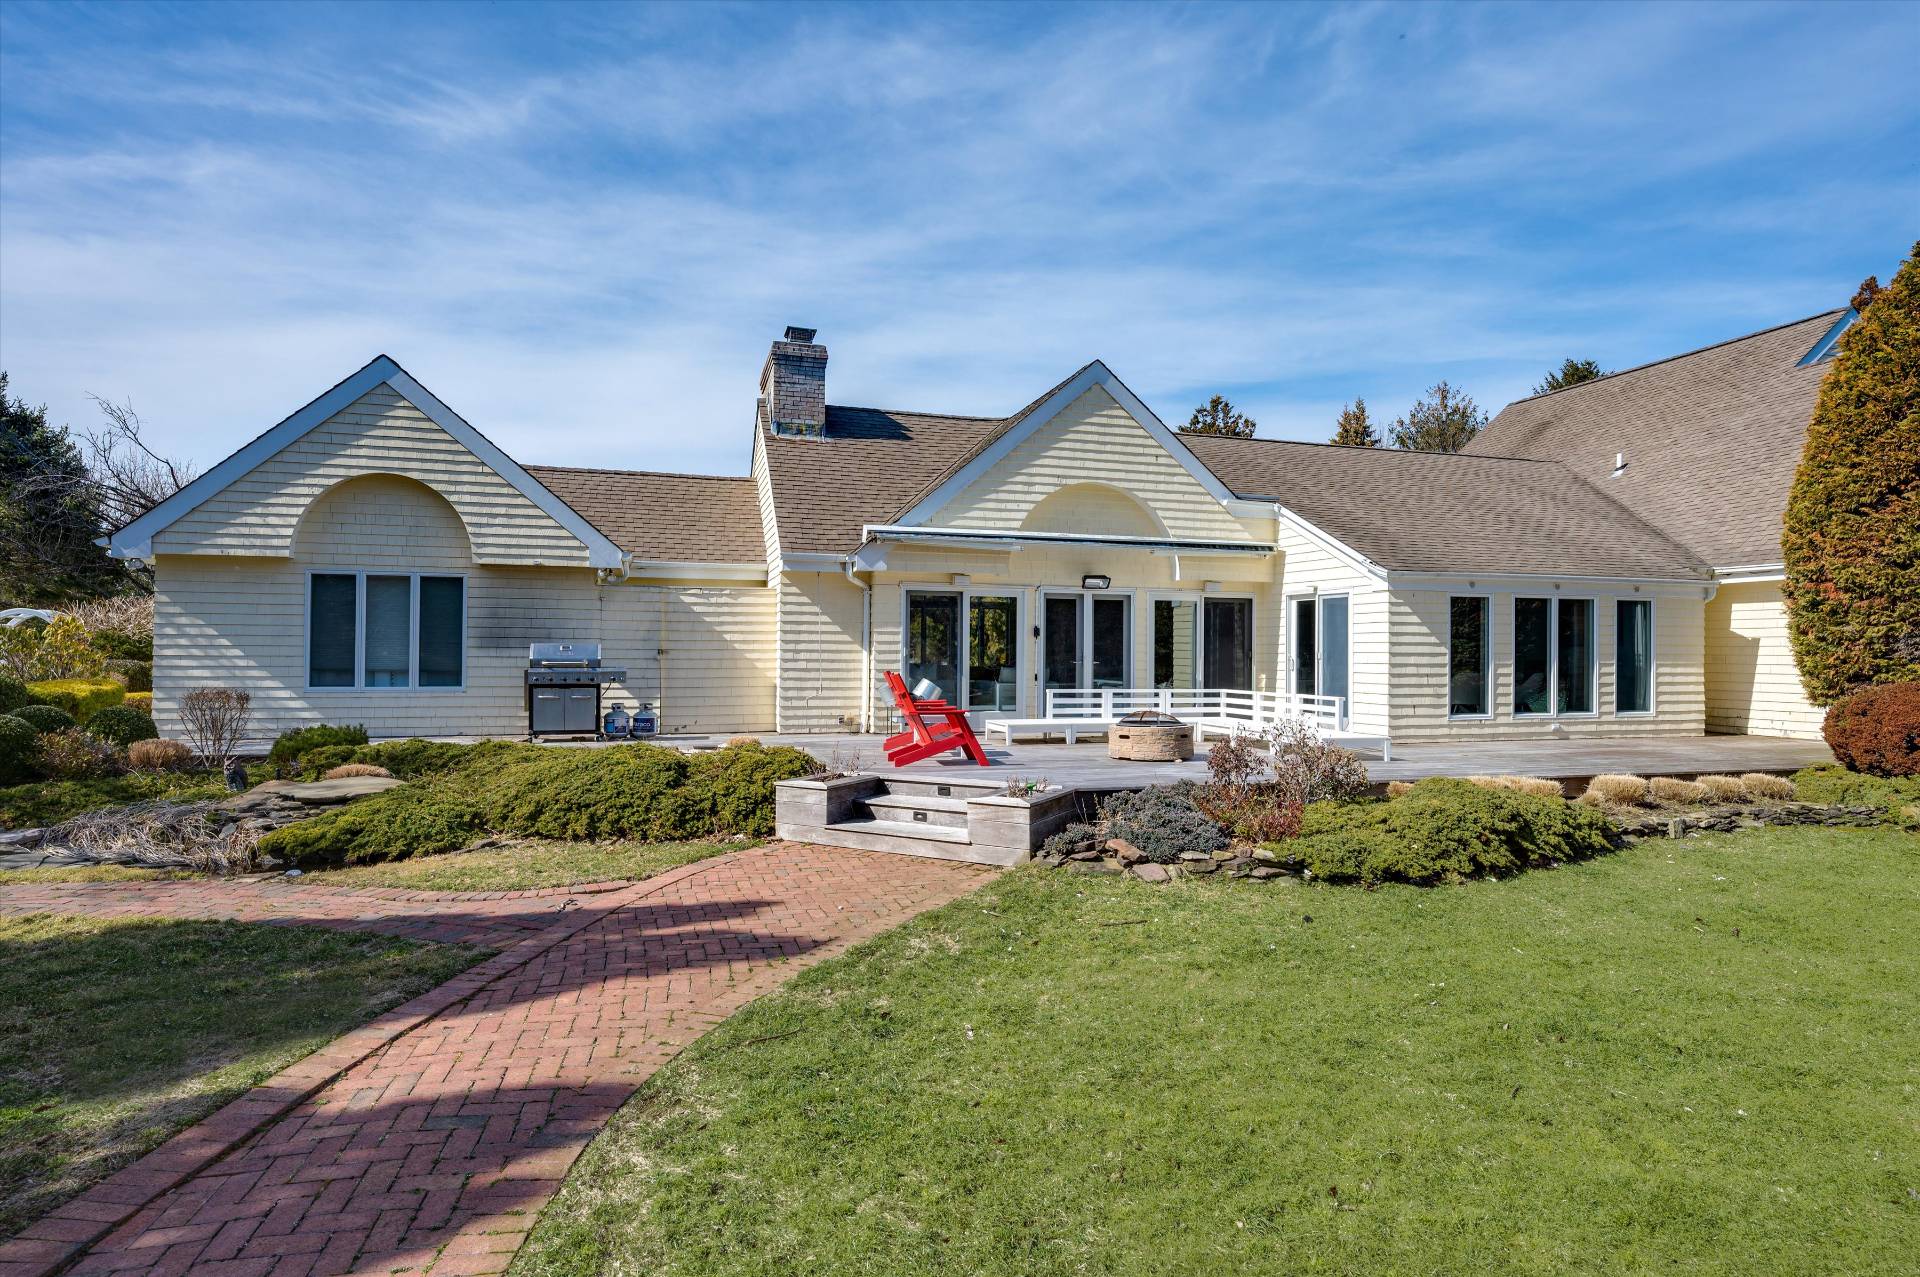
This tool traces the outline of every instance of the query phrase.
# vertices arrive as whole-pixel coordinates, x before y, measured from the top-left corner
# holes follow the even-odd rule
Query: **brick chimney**
[[[788,326],[782,339],[774,341],[762,373],[760,388],[775,434],[817,436],[825,432],[825,378],[828,350],[815,342],[816,329]]]

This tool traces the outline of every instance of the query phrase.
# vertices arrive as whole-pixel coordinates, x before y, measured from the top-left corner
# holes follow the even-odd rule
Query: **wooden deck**
[[[1611,772],[1667,776],[1753,771],[1785,773],[1833,759],[1823,742],[1772,737],[1719,735],[1654,739],[1530,740],[1435,744],[1394,744],[1392,763],[1365,754],[1369,776],[1377,783],[1439,775],[1524,774],[1571,781]],[[985,769],[954,754],[896,770],[887,767],[879,734],[761,735],[765,743],[797,745],[847,771],[868,771],[905,776],[956,776],[966,778],[1043,778],[1052,784],[1098,791],[1133,788],[1181,779],[1202,779],[1207,775],[1203,752],[1187,763],[1135,763],[1109,760],[1104,740],[1078,744],[1038,743],[986,746],[992,766]],[[720,746],[727,737],[665,736],[658,743],[692,747]]]

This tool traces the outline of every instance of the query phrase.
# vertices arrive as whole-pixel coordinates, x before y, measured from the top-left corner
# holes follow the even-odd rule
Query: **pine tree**
[[[1357,447],[1379,447],[1380,439],[1372,423],[1363,398],[1357,398],[1353,403],[1343,408],[1337,419],[1336,430],[1331,442],[1337,445]]]
[[[1536,396],[1567,388],[1606,375],[1595,360],[1579,360],[1565,359],[1559,369],[1549,372],[1542,382],[1533,387],[1532,394]]]
[[[44,407],[35,408],[7,394],[8,376],[0,371],[0,606],[53,604],[124,590],[127,574],[94,542],[105,530],[99,497],[80,451],[64,429],[49,426]]]
[[[1189,421],[1181,430],[1187,433],[1222,435],[1243,438],[1253,438],[1257,426],[1253,419],[1236,411],[1231,403],[1217,393],[1204,405],[1194,410]]]
[[[1406,415],[1396,420],[1390,431],[1393,447],[1405,450],[1456,453],[1466,446],[1486,424],[1488,419],[1471,398],[1457,391],[1443,380],[1430,388],[1423,398],[1415,403]]]
[[[1856,687],[1920,678],[1920,242],[1913,251],[1887,286],[1875,289],[1871,278],[1855,299],[1865,307],[1838,341],[1838,352],[1823,380],[1786,511],[1782,537],[1790,636],[1804,687],[1814,703],[1829,704]]]

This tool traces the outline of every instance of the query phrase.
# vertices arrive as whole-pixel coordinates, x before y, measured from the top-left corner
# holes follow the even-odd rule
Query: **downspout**
[[[863,734],[871,731],[873,670],[871,645],[872,593],[871,585],[856,579],[854,557],[849,555],[843,564],[847,579],[861,589],[863,598],[861,650],[862,654],[862,672],[859,728]]]

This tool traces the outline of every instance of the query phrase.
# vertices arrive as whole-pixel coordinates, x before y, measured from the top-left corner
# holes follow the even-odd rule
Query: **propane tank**
[[[658,719],[650,703],[643,703],[632,717],[631,734],[636,737],[650,737],[658,732]]]
[[[630,734],[632,727],[632,717],[625,708],[615,705],[606,712],[603,718],[603,735],[608,738],[624,738]]]

